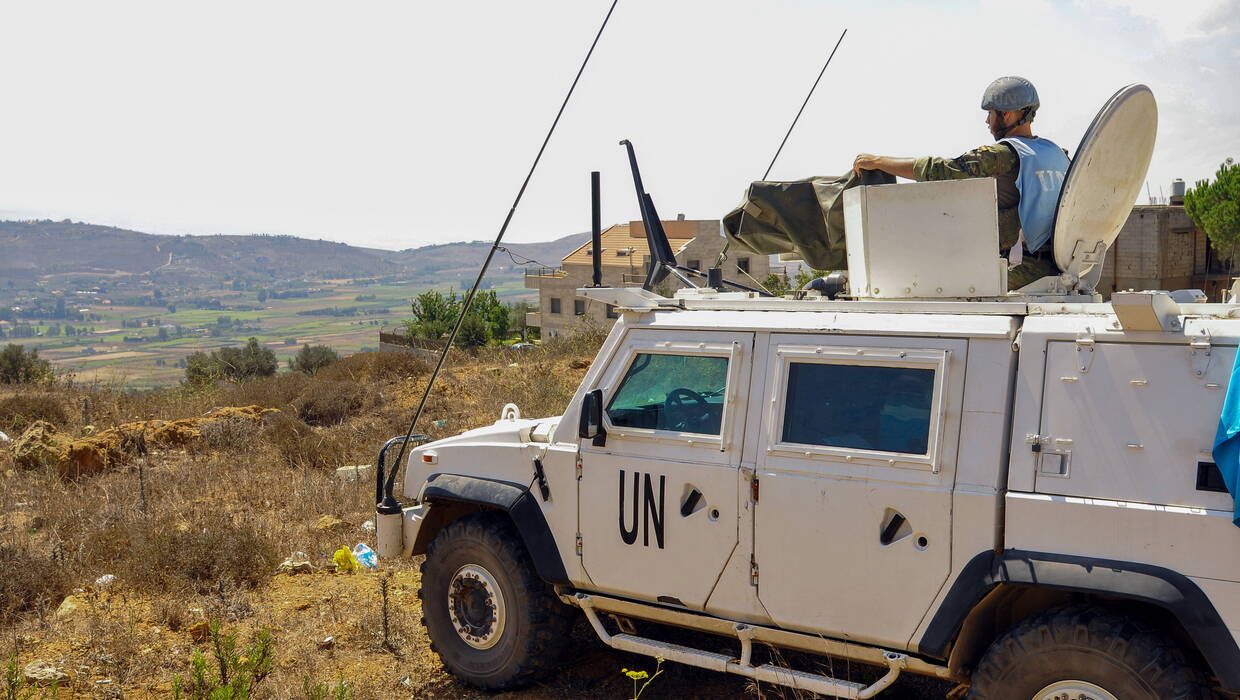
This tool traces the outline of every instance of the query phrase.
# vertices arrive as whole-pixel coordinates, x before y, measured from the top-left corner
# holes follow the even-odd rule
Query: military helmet
[[[1025,109],[1030,107],[1037,108],[1040,104],[1037,92],[1032,83],[1024,78],[1016,76],[1005,76],[994,80],[986,89],[982,99],[981,108],[985,110],[1011,111]]]

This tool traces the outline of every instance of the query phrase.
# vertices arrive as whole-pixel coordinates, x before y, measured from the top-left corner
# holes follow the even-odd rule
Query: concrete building
[[[1121,232],[1106,254],[1106,263],[1097,288],[1107,299],[1113,291],[1153,289],[1173,290],[1187,288],[1202,289],[1211,301],[1220,301],[1220,290],[1231,287],[1229,264],[1221,260],[1203,232],[1194,226],[1181,204],[1165,205],[1139,205],[1134,207]]]
[[[614,309],[576,295],[576,290],[592,283],[592,242],[588,241],[563,259],[559,268],[552,269],[542,268],[526,269],[525,288],[539,290],[539,311],[527,314],[527,326],[540,328],[544,337],[554,337],[583,322],[595,322],[608,326],[616,316]],[[602,232],[600,249],[603,284],[609,286],[640,286],[644,281],[650,260],[644,225],[640,220],[612,226]],[[705,271],[714,264],[725,243],[718,220],[679,220],[662,222],[678,264]],[[769,256],[732,252],[724,266],[724,279],[754,287],[770,273]],[[670,293],[681,285],[673,277],[660,284],[662,293]]]

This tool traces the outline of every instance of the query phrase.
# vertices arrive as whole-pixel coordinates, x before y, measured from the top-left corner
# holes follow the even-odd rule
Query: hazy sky
[[[69,218],[159,233],[284,233],[392,249],[449,241],[493,238],[610,0],[311,2],[305,0],[189,3],[87,0],[3,3],[3,104],[0,108],[0,218]],[[735,205],[749,180],[759,178],[841,29],[849,33],[770,177],[788,179],[843,172],[860,150],[890,155],[954,155],[990,140],[978,102],[985,84],[998,75],[1018,74],[1033,80],[1043,100],[1034,131],[1074,151],[1084,129],[1108,96],[1126,83],[1145,82],[1161,106],[1158,143],[1149,177],[1155,195],[1177,176],[1190,182],[1211,175],[1225,156],[1240,157],[1240,0],[962,0],[954,2],[836,2],[832,0],[622,0],[509,230],[511,242],[544,240],[589,229],[588,171],[604,173],[603,219],[610,224],[638,216],[620,138],[635,142],[647,188],[664,217],[717,218]]]

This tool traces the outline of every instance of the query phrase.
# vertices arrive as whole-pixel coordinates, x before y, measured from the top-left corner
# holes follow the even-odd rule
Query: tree
[[[312,346],[305,344],[295,357],[288,362],[291,369],[309,375],[313,375],[323,368],[339,359],[339,355],[329,347],[325,345]]]
[[[1200,180],[1192,190],[1186,193],[1184,201],[1185,211],[1196,226],[1203,230],[1219,254],[1230,260],[1234,258],[1235,246],[1240,240],[1240,166],[1231,158],[1227,158],[1216,173],[1214,181]]]
[[[762,285],[766,290],[777,297],[781,297],[787,293],[790,289],[787,274],[771,273],[768,274]]]
[[[274,353],[269,349],[261,347],[256,338],[251,337],[245,346],[221,348],[210,353],[195,352],[186,359],[186,380],[189,385],[201,386],[223,379],[235,381],[274,375],[279,364]]]
[[[511,325],[510,311],[507,306],[500,302],[495,291],[487,290],[478,293],[475,297],[470,310],[470,315],[476,315],[484,322],[488,329],[490,337],[498,340],[502,340],[507,337]]]
[[[8,344],[0,353],[0,383],[7,384],[16,384],[31,383],[48,380],[53,376],[50,365],[47,361],[38,359],[37,348],[26,349],[24,345]]]
[[[167,341],[169,337],[168,332],[166,327],[160,326],[157,332],[157,340],[161,342]]]
[[[438,340],[450,331],[459,312],[460,301],[454,291],[446,295],[436,290],[429,290],[418,295],[412,303],[413,320],[407,321],[406,325],[411,336],[434,340]]]
[[[265,302],[268,298],[268,291],[265,289],[260,289],[257,294],[257,302],[261,303]]]
[[[488,326],[485,320],[478,314],[470,312],[463,320],[457,336],[457,343],[464,347],[478,347],[485,346],[490,338]]]

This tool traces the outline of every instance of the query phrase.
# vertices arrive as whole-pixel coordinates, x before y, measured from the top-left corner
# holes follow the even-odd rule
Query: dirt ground
[[[613,651],[600,643],[582,619],[574,630],[574,650],[562,672],[530,688],[494,694],[464,686],[443,670],[419,622],[421,611],[417,597],[418,575],[411,562],[403,562],[386,572],[345,575],[325,572],[274,576],[268,585],[248,595],[229,594],[188,607],[172,621],[159,602],[122,589],[87,590],[69,597],[75,610],[62,609],[14,634],[19,667],[35,659],[47,660],[70,675],[59,690],[59,698],[168,698],[175,676],[187,677],[190,658],[196,649],[212,657],[201,623],[209,617],[223,618],[225,631],[238,631],[243,643],[261,629],[270,629],[275,643],[275,671],[261,683],[262,697],[305,697],[305,680],[334,685],[343,680],[357,698],[435,698],[457,700],[565,700],[579,698],[632,699],[635,688],[623,669],[656,671],[655,659]],[[806,698],[810,696],[717,673],[668,663],[640,697],[645,698]],[[907,675],[881,697],[891,700],[943,698],[952,685]],[[876,668],[836,663],[831,670],[844,678],[869,682],[881,674]],[[389,578],[389,651],[383,647],[380,581],[385,574]],[[801,658],[795,661],[825,670],[827,661]],[[722,652],[731,645],[724,639],[707,642]],[[681,632],[676,642],[693,644],[694,638]]]

